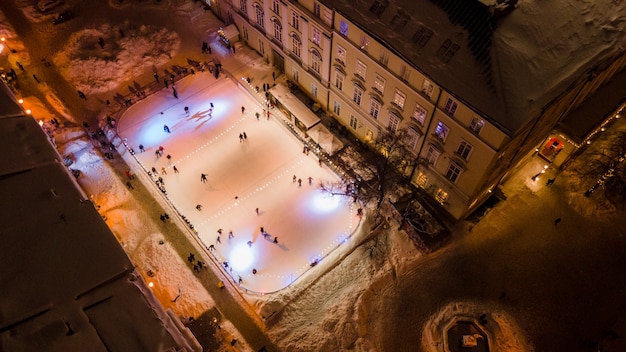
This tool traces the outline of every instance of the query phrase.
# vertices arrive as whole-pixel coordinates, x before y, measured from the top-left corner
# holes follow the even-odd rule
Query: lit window
[[[359,60],[356,61],[355,72],[355,76],[356,76],[364,80],[365,80],[366,75],[367,67],[364,63]]]
[[[458,105],[453,99],[449,98],[448,99],[445,105],[444,109],[448,114],[453,116],[455,113],[457,109]]]
[[[438,189],[436,193],[435,194],[435,198],[438,202],[442,204],[446,201],[448,197],[448,193],[441,189]]]
[[[348,35],[348,31],[349,27],[348,23],[343,20],[341,20],[340,23],[340,33],[345,36],[347,37]]]
[[[334,102],[333,107],[333,111],[336,115],[340,115],[341,109],[341,104],[339,102],[335,101]]]
[[[449,130],[448,126],[447,126],[443,123],[440,121],[439,121],[435,130],[435,136],[442,141],[446,141],[445,140],[447,137]]]
[[[435,165],[437,161],[440,154],[440,152],[435,146],[431,145],[429,145],[425,159],[426,159],[427,163],[434,165]]]
[[[381,103],[374,99],[371,99],[370,111],[370,115],[375,119],[378,119],[379,114],[381,107]]]
[[[451,162],[445,176],[447,179],[454,183],[456,183],[458,179],[460,174],[462,173],[462,169],[457,165],[455,163]]]
[[[321,42],[321,33],[319,29],[315,28],[313,28],[312,35],[312,42],[319,46]]]
[[[390,113],[389,116],[389,122],[387,128],[390,130],[388,131],[394,132],[396,131],[401,121],[399,117],[392,113]]]
[[[376,89],[380,94],[384,94],[384,91],[386,82],[384,78],[379,75],[376,75],[376,77],[374,81],[374,89]]]
[[[363,92],[364,92],[362,88],[356,85],[354,86],[353,101],[358,105],[362,104],[361,103],[362,97]]]
[[[345,77],[345,75],[341,72],[339,70],[335,70],[335,86],[340,90],[342,90]]]
[[[358,121],[356,117],[354,115],[350,115],[350,127],[355,130],[356,130],[358,125]]]
[[[473,148],[468,142],[464,141],[462,141],[459,145],[457,149],[456,154],[463,158],[463,159],[467,160]]]
[[[469,126],[469,128],[473,133],[478,134],[479,134],[482,129],[484,125],[484,120],[480,119],[481,118],[474,117],[471,122]]]
[[[342,47],[338,45],[337,48],[337,60],[338,60],[343,64],[345,63],[346,59],[346,50]]]
[[[397,89],[394,94],[393,102],[396,106],[402,110],[404,107],[404,106],[406,99],[406,94],[398,90]]]
[[[424,124],[425,119],[427,112],[425,109],[418,104],[416,104],[415,109],[413,113],[412,118],[417,122],[422,125]]]
[[[423,172],[419,172],[417,176],[415,181],[418,186],[423,188],[427,188],[426,187],[428,183],[428,178]]]

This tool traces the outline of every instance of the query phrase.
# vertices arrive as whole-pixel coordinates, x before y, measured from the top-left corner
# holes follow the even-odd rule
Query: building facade
[[[406,132],[409,153],[405,172],[413,184],[425,190],[454,218],[462,219],[478,207],[488,198],[510,170],[541,145],[557,141],[550,138],[556,124],[574,107],[625,66],[623,58],[581,79],[575,76],[569,78],[570,84],[557,93],[548,91],[529,108],[520,108],[509,102],[505,83],[499,82],[497,66],[508,62],[495,62],[493,43],[496,30],[496,12],[478,1],[458,3],[444,0],[395,1],[381,0],[348,1],[312,0],[293,1],[269,0],[211,0],[212,8],[218,8],[224,21],[236,23],[244,41],[278,69],[361,141],[373,141],[385,130]]]

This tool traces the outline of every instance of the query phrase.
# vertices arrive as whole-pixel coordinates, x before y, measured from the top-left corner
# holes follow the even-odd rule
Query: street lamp
[[[2,41],[3,46],[5,46],[10,52],[15,53],[16,51],[10,48],[6,41],[6,38],[4,37],[0,37],[0,41]]]

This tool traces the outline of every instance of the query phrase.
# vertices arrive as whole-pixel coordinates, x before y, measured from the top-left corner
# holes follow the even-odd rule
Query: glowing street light
[[[11,49],[6,41],[6,37],[0,37],[0,41],[2,42],[3,46],[7,48],[9,51],[14,53],[16,51],[12,49]]]

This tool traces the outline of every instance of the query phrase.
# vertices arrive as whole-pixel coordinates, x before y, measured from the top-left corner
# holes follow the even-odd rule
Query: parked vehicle
[[[45,12],[50,10],[62,4],[62,0],[40,0],[37,5],[37,7],[41,12]]]
[[[52,21],[54,25],[60,24],[65,22],[74,18],[76,16],[70,10],[66,10],[59,14]]]

